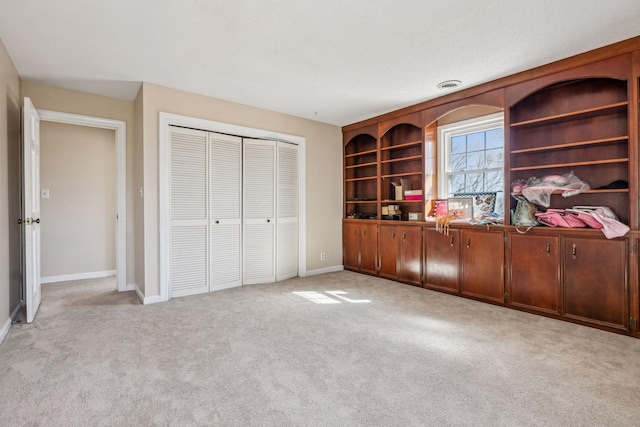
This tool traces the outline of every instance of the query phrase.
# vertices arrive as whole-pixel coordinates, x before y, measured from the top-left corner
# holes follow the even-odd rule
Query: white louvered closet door
[[[209,187],[210,219],[210,291],[218,290],[241,285],[242,281],[241,261],[242,257],[242,229],[241,218],[242,196],[242,138],[214,133],[209,133],[210,183]]]
[[[276,261],[276,280],[278,281],[298,276],[298,166],[298,146],[293,144],[277,142],[277,235],[276,240],[277,244]]]
[[[208,224],[207,211],[207,132],[171,127],[170,170],[170,223],[171,227],[169,248],[170,270],[170,296],[175,297],[209,292],[207,268],[207,228]]]
[[[267,283],[275,281],[275,213],[276,207],[275,188],[276,155],[274,141],[243,139],[243,268],[243,284]]]

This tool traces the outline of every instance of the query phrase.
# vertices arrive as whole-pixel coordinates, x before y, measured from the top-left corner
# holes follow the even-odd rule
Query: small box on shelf
[[[406,190],[411,190],[411,184],[410,180],[406,179],[400,179],[400,182],[392,181],[391,183],[394,188],[395,192],[395,200],[404,200],[404,195]]]
[[[404,190],[405,200],[421,200],[423,199],[422,190]]]

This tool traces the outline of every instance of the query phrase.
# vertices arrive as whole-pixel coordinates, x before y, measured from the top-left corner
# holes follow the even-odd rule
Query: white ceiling
[[[0,37],[23,80],[133,100],[142,81],[338,125],[347,124],[443,95],[436,85],[446,79],[459,79],[465,88],[632,37],[640,35],[640,0],[391,0],[0,0]]]

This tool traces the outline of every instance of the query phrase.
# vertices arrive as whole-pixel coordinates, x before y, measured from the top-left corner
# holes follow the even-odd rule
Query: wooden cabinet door
[[[509,254],[510,261],[508,293],[508,301],[509,305],[556,315],[561,314],[560,259],[560,249],[559,244],[560,240],[558,236],[537,236],[512,233],[510,237]]]
[[[377,255],[378,257],[377,248],[378,242],[377,223],[366,223],[360,225],[360,271],[372,274],[377,274]]]
[[[627,273],[628,245],[627,240],[608,240],[601,238],[575,237],[564,237],[564,317],[619,330],[628,331],[629,305],[629,297],[627,279]]]
[[[450,230],[448,235],[439,232],[432,228],[425,228],[424,243],[424,287],[449,292],[459,293],[459,230]]]
[[[401,226],[397,228],[399,232],[400,258],[400,279],[405,282],[420,286],[422,283],[422,227]]]
[[[343,224],[343,264],[345,269],[352,270],[359,270],[359,224],[350,222],[347,222]]]
[[[381,277],[384,277],[394,279],[398,278],[398,227],[394,225],[381,225],[379,237],[380,241],[379,255],[380,259],[380,269],[379,273]]]
[[[461,254],[462,270],[461,293],[470,296],[500,303],[504,303],[504,240],[502,231],[485,231],[461,230]]]

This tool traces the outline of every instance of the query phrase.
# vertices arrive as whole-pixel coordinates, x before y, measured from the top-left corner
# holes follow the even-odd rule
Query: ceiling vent
[[[462,82],[458,80],[449,80],[439,83],[437,86],[439,89],[450,90],[457,88],[461,86]]]

